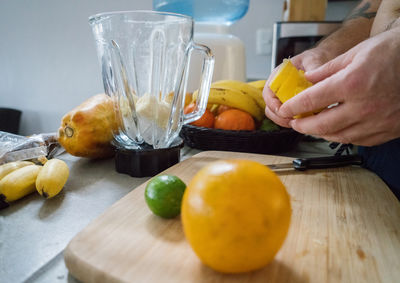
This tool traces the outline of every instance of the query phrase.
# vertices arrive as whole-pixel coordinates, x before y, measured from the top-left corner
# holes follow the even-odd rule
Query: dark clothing
[[[390,188],[395,195],[400,201],[400,138],[399,138],[377,146],[367,147],[362,147],[360,146],[358,150],[360,155],[363,157],[364,167],[376,173]]]

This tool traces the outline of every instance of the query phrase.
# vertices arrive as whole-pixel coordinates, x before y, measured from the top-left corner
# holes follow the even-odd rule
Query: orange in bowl
[[[214,126],[215,117],[213,113],[208,109],[206,109],[204,115],[203,113],[202,117],[195,121],[189,124],[199,127],[213,128]],[[185,107],[184,112],[186,114],[193,112],[196,106],[194,103],[191,103]]]
[[[229,130],[248,130],[250,131],[255,130],[255,123],[253,117],[248,113],[244,111],[236,109],[229,109],[220,113],[222,114],[217,115],[215,119],[214,128],[218,129]]]

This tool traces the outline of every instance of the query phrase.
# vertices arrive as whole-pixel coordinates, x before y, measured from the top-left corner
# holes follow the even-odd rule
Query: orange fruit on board
[[[215,117],[213,113],[208,109],[206,109],[204,115],[203,113],[202,117],[195,121],[189,124],[199,127],[213,128],[214,126]],[[194,111],[196,106],[195,103],[191,103],[184,108],[184,113],[186,114],[190,113]]]
[[[216,116],[215,119],[214,128],[218,129],[229,130],[255,130],[255,124],[254,120],[250,114],[244,111],[237,109],[229,109]]]
[[[289,196],[284,186],[276,174],[267,167],[257,162],[246,160],[221,160],[209,164],[199,170],[187,186],[182,202],[181,215],[184,233],[193,250],[204,264],[217,271],[228,273],[238,273],[252,271],[263,267],[270,263],[282,245],[289,229],[291,214],[291,208]]]

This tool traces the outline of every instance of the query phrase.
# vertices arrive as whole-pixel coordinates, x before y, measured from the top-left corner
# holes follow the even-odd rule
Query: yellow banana
[[[255,81],[252,81],[247,83],[247,84],[252,86],[262,91],[263,91],[264,87],[266,83],[266,80],[259,80]]]
[[[41,170],[42,166],[38,165],[29,165],[18,169],[6,175],[0,182],[0,208],[3,208],[9,206],[9,203],[19,199],[35,191],[35,183],[37,176]]]
[[[36,180],[36,189],[40,195],[44,196],[45,198],[49,198],[53,197],[59,193],[62,189],[67,181],[69,174],[69,168],[65,162],[59,159],[51,159],[45,163]]]
[[[229,88],[212,87],[209,94],[208,103],[213,104],[221,104],[229,106],[235,108],[240,109],[247,112],[251,115],[257,120],[261,121],[264,117],[264,113],[262,109],[257,105],[254,99],[247,95],[237,90]],[[194,101],[196,101],[198,93],[196,90],[193,94]]]
[[[265,102],[262,96],[262,90],[252,86],[247,83],[235,80],[223,80],[215,82],[210,86],[218,88],[216,87],[230,88],[238,90],[251,97],[255,100],[258,106],[264,111],[266,106]]]
[[[8,174],[18,169],[29,165],[33,165],[35,163],[28,161],[16,161],[12,162],[6,163],[0,166],[0,180],[6,176]]]
[[[219,104],[207,104],[207,109],[215,115],[217,115],[218,107],[219,109]]]

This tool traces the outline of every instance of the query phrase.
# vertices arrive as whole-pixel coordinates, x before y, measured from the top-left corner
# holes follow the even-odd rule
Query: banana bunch
[[[69,169],[66,163],[59,159],[51,159],[44,164],[42,169],[39,173],[37,177],[35,185],[37,190],[39,194],[46,198],[51,198],[58,194],[62,189],[67,181],[69,174]]]
[[[266,80],[256,80],[258,81],[254,81],[248,82],[248,84],[262,91],[263,91],[264,87],[266,83]]]
[[[211,86],[208,100],[208,104],[225,105],[245,111],[258,121],[263,121],[265,108],[266,106],[262,96],[262,91],[265,81],[260,81],[248,83],[235,80],[223,80],[212,83]],[[197,101],[198,91],[195,91],[192,97],[193,101]]]
[[[33,165],[35,163],[28,161],[14,161],[16,162],[12,162],[6,163],[0,166],[0,180],[8,174],[15,170],[29,165]]]
[[[35,185],[36,179],[42,166],[38,165],[32,164],[17,169],[9,173],[4,177],[0,181],[0,207],[3,208],[9,206],[9,203],[19,199],[35,191]]]
[[[36,190],[40,194],[46,198],[50,198],[58,194],[64,186],[69,176],[69,169],[65,162],[58,159],[51,159],[43,165],[37,165],[32,162],[26,161],[17,161],[4,164],[0,166],[0,209],[3,208],[8,207],[10,203],[30,194]]]

